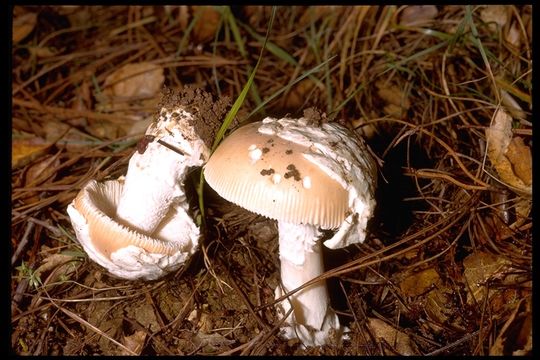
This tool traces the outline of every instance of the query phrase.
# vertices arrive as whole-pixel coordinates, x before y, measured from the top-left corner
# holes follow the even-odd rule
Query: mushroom
[[[201,99],[200,94],[189,88],[180,94],[172,92],[165,93],[161,109],[139,143],[129,162],[127,174],[119,179],[100,182],[90,180],[70,204],[67,209],[78,240],[91,259],[106,268],[110,273],[121,278],[153,280],[177,269],[197,250],[200,233],[199,229],[189,214],[189,209],[184,182],[190,168],[202,165],[209,155],[208,143],[213,139],[201,135],[200,125],[205,121],[197,112],[204,104],[195,103]],[[215,117],[222,115],[214,113]]]
[[[324,230],[337,229],[333,236],[323,243],[329,248],[334,249],[365,241],[367,223],[375,208],[376,165],[367,148],[351,131],[336,123],[325,123],[320,126],[312,124],[310,119],[304,117],[299,119],[282,119],[266,118],[262,121],[243,126],[232,133],[220,144],[204,167],[205,180],[220,196],[246,209],[277,221],[278,225],[282,288],[278,286],[275,291],[276,299],[308,282],[324,272],[321,243]],[[282,333],[286,339],[299,338],[306,347],[328,344],[334,332],[340,339],[346,329],[340,323],[336,313],[330,306],[326,282],[322,280],[300,290],[277,304],[279,316],[283,318],[292,306],[292,313],[285,321]]]

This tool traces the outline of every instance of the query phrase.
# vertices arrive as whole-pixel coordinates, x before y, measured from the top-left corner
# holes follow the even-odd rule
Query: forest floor
[[[87,6],[13,6],[12,81],[11,266],[11,352],[22,355],[226,355],[299,355],[303,354],[352,355],[414,354],[433,355],[523,355],[532,353],[532,5],[451,6],[329,6],[319,7]],[[273,291],[280,284],[277,223],[234,206],[204,187],[206,230],[198,251],[176,272],[154,281],[132,281],[116,278],[90,259],[77,240],[66,208],[88,180],[115,179],[126,173],[129,160],[158,106],[162,87],[181,89],[187,85],[207,91],[216,102],[226,98],[233,104],[255,68],[275,9],[275,18],[251,88],[235,119],[240,122],[283,116],[300,117],[307,107],[316,107],[365,139],[380,162],[376,208],[365,242],[339,250],[325,249],[326,274],[332,305],[350,331],[347,336],[320,347],[303,347],[299,341],[281,338]],[[195,187],[197,170],[191,175]]]

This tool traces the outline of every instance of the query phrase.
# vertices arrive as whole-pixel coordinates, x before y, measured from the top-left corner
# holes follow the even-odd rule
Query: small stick
[[[25,232],[11,259],[11,265],[13,266],[14,264],[17,260],[22,252],[24,248],[27,244],[28,242],[28,238],[31,232],[35,225],[34,222],[29,221],[26,228]]]
[[[183,156],[187,155],[184,152],[177,148],[172,145],[169,144],[165,142],[160,139],[156,141],[158,142],[158,143],[177,153]]]

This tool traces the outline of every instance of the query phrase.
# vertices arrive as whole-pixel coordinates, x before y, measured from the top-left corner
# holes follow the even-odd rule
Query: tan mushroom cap
[[[109,181],[102,183],[92,180],[78,193],[73,202],[73,206],[85,219],[87,223],[90,240],[95,249],[108,258],[116,251],[130,245],[134,245],[144,249],[150,253],[157,253],[161,254],[172,255],[180,250],[180,245],[153,238],[137,232],[119,223],[113,218],[123,189],[123,181]]]
[[[348,191],[316,165],[305,158],[302,153],[310,153],[309,148],[272,135],[263,134],[257,131],[262,122],[256,122],[237,129],[223,141],[210,158],[204,169],[204,175],[209,185],[222,197],[248,210],[270,218],[295,224],[313,224],[325,229],[333,229],[339,227],[346,217],[348,209]]]

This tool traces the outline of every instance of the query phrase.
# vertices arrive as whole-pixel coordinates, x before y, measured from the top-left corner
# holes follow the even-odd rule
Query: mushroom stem
[[[287,299],[278,304],[278,309],[282,311],[282,317],[286,314],[292,305],[293,310],[283,329],[285,338],[299,338],[305,346],[314,346],[327,344],[329,339],[332,335],[332,329],[340,335],[343,330],[336,314],[330,306],[330,304],[326,282],[321,280],[293,294]],[[281,270],[281,278],[283,286],[283,291],[280,287],[276,288],[276,298],[281,297],[284,293],[295,289],[324,273],[324,267],[322,255],[322,249],[319,239],[321,234],[314,225],[295,225],[278,221]]]
[[[183,181],[187,173],[189,167],[201,166],[208,155],[208,149],[203,141],[197,138],[190,127],[189,123],[193,118],[192,114],[179,107],[174,109],[163,109],[157,122],[150,125],[146,132],[146,137],[151,139],[144,149],[136,151],[130,160],[123,191],[116,213],[117,221],[148,236],[152,235],[170,211],[183,211],[181,206],[186,200]],[[172,149],[176,149],[185,155],[180,154]]]
[[[149,236],[153,233],[168,212],[174,202],[181,202],[185,200],[185,194],[179,180],[183,178],[188,166],[182,156],[155,142],[150,144],[144,154],[135,153],[130,160],[127,175],[126,173],[124,188],[117,211],[117,219],[125,225]],[[140,199],[144,199],[143,204]],[[160,152],[159,156],[155,155]]]

